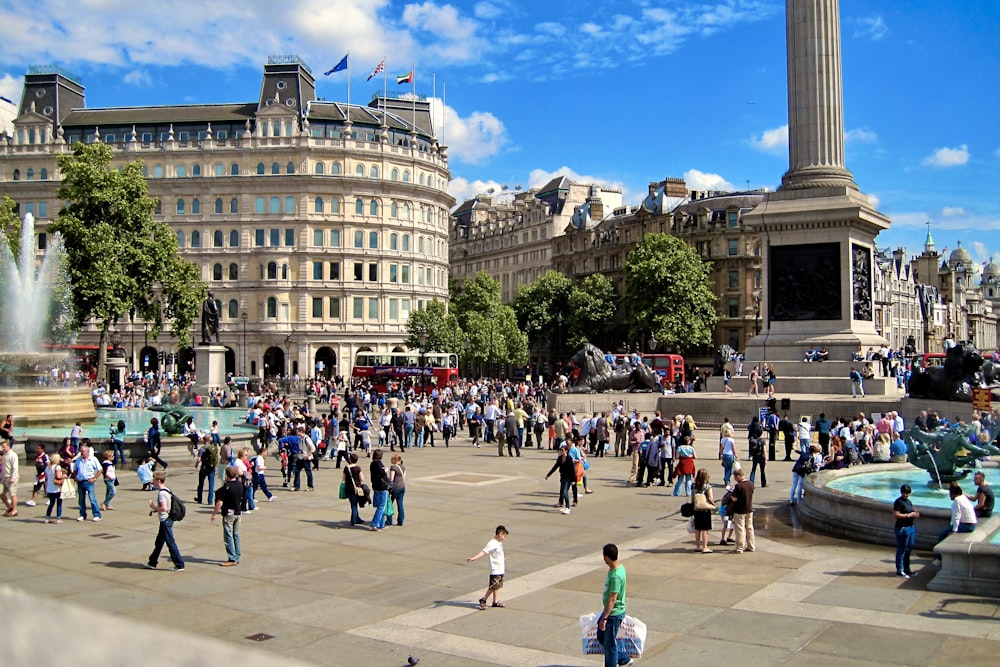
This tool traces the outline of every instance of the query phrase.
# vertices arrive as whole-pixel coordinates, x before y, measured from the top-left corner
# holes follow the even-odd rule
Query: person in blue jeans
[[[382,450],[376,449],[372,454],[372,460],[370,464],[370,471],[373,496],[373,504],[375,512],[370,525],[370,529],[377,532],[384,528],[386,520],[384,512],[389,489],[391,484],[382,460]]]
[[[398,526],[403,526],[405,517],[404,498],[406,489],[405,478],[405,468],[401,454],[393,454],[390,459],[391,463],[389,471],[389,477],[391,485],[391,490],[390,497],[396,504],[396,516]],[[393,517],[389,516],[386,521],[386,525],[393,525]]]
[[[171,492],[165,485],[165,472],[158,471],[153,474],[153,486],[156,492],[156,496],[149,504],[151,516],[155,512],[158,516],[159,526],[153,550],[144,566],[148,569],[156,569],[162,548],[166,544],[173,566],[172,571],[182,571],[186,568],[174,537],[172,529],[174,521],[169,517],[171,506]]]
[[[93,454],[89,443],[85,439],[80,448],[80,456],[75,463],[73,468],[78,487],[78,502],[80,515],[77,521],[85,521],[87,517],[87,506],[88,500],[92,509],[94,523],[102,520],[102,516],[95,493],[95,482],[103,473],[101,464]]]
[[[909,497],[912,491],[911,487],[907,484],[903,484],[900,488],[900,497],[894,501],[893,510],[895,521],[894,531],[896,539],[895,568],[897,577],[908,578],[913,575],[910,565],[910,559],[911,553],[915,546],[915,532],[914,519],[920,516],[919,512],[915,511]]]
[[[974,507],[957,482],[951,482],[949,489],[949,494],[952,501],[952,515],[949,525],[939,536],[938,542],[944,541],[950,533],[973,533],[977,524],[977,518]]]
[[[616,638],[626,612],[626,571],[619,561],[619,549],[614,543],[605,544],[602,551],[603,559],[609,569],[606,579],[602,597],[603,609],[597,625],[597,637],[604,649],[604,667],[614,667],[632,664],[633,660],[628,656],[619,654]]]

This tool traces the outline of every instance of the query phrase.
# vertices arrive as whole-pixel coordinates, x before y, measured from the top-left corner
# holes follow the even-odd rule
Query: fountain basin
[[[951,513],[946,486],[942,492],[928,486],[929,474],[909,464],[872,464],[837,470],[819,471],[804,480],[805,496],[799,508],[799,516],[803,522],[820,531],[840,537],[894,547],[895,543],[892,503],[899,494],[899,485],[909,483],[913,490],[912,500],[921,517],[916,522],[917,532],[916,543],[917,549],[932,550],[938,535],[949,525]],[[972,491],[971,478],[963,486],[967,493]],[[944,503],[930,501],[938,494],[943,495]],[[994,463],[990,469],[998,470]],[[918,494],[926,499],[922,503]]]
[[[927,585],[928,589],[933,591],[981,596],[1000,597],[1000,517],[994,516],[979,521],[977,528],[973,533],[953,534],[935,547],[934,552],[941,557],[941,569]]]
[[[71,387],[51,387],[37,386],[33,387],[0,387],[0,415],[13,414],[16,434],[26,427],[40,427],[74,423],[78,421],[86,422],[95,420],[96,414],[90,390],[87,386]]]

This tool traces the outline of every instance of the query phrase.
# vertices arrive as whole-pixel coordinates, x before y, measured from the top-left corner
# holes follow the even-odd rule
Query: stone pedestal
[[[107,385],[111,391],[122,388],[124,384],[124,380],[126,372],[127,365],[124,357],[117,357],[109,356],[106,361]]]
[[[196,354],[196,366],[197,382],[195,386],[196,391],[207,406],[210,390],[224,388],[226,384],[225,358],[227,349],[224,345],[210,344],[199,344],[194,347]]]

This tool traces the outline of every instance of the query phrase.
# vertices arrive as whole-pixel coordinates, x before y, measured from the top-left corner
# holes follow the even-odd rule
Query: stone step
[[[851,396],[852,383],[846,374],[842,377],[808,376],[783,376],[777,372],[776,390],[781,394],[801,394],[810,393],[842,395]],[[896,388],[896,379],[876,377],[863,382],[866,395],[902,398],[904,394],[903,390]],[[749,389],[749,381],[746,376],[732,378],[730,385],[734,393],[746,394]],[[709,377],[707,388],[709,392],[723,393],[725,388],[722,376]],[[767,394],[762,380],[759,384],[761,395]],[[816,364],[802,364],[810,367]]]
[[[805,362],[800,361],[782,361],[768,362],[779,379],[790,376],[805,377],[840,377],[847,378],[852,367],[860,369],[867,364],[872,364],[872,370],[876,376],[880,376],[880,367],[873,362],[828,361],[824,362]],[[755,365],[744,363],[742,378],[747,378]],[[730,362],[728,366],[735,378],[735,364]]]

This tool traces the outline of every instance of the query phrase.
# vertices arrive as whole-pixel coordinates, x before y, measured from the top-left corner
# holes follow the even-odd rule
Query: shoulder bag
[[[712,511],[716,509],[715,504],[709,501],[705,493],[702,491],[693,494],[693,505],[695,511]]]

